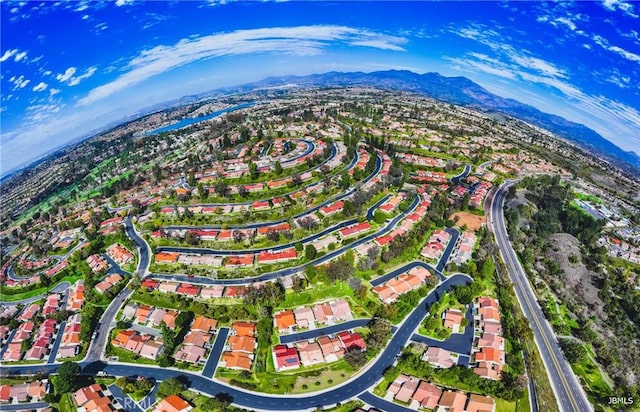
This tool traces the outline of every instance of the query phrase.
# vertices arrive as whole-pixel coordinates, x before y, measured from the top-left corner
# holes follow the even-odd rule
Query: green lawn
[[[74,402],[72,398],[72,394],[70,393],[65,393],[67,394],[63,394],[58,404],[59,411],[62,412],[75,412],[77,409]]]

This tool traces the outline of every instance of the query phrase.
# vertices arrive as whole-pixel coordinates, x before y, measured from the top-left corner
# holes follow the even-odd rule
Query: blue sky
[[[135,2],[120,0],[108,2],[1,2],[0,87],[0,173],[4,174],[78,138],[85,133],[160,102],[210,89],[258,80],[271,75],[319,73],[329,71],[370,71],[405,68],[420,73],[435,71],[447,76],[466,76],[499,95],[509,97],[589,126],[622,148],[640,153],[640,3],[606,0],[602,2],[499,2],[322,3],[300,2]]]

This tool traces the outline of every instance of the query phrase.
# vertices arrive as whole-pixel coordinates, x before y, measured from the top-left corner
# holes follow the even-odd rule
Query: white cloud
[[[85,3],[81,3],[78,7],[74,9],[74,11],[79,12],[81,12],[87,9],[88,9],[88,5]]]
[[[530,57],[520,55],[508,48],[501,55],[503,60],[472,52],[460,58],[447,58],[460,70],[487,74],[505,79],[509,82],[509,87],[501,88],[502,95],[522,100],[524,96],[520,89],[527,83],[545,87],[556,92],[551,94],[546,93],[526,98],[522,101],[537,105],[545,111],[550,111],[574,121],[581,123],[610,138],[624,149],[638,151],[637,130],[640,130],[640,111],[634,108],[600,95],[589,95],[568,81],[562,72],[557,73],[553,70],[549,70],[544,63],[548,63],[541,60],[535,64],[537,71],[531,70]],[[630,78],[612,75],[606,80],[621,87],[625,87]]]
[[[12,49],[5,51],[5,52],[0,58],[0,62],[4,62],[10,58],[18,52],[18,49]]]
[[[115,4],[117,7],[121,7],[126,5],[134,3],[133,2],[133,0],[116,0]]]
[[[631,17],[636,18],[640,17],[636,13],[633,5],[625,1],[621,0],[604,0],[602,4],[606,9],[610,11],[614,11],[618,10]]]
[[[52,71],[48,70],[47,70],[42,73],[46,76],[48,76],[52,74]]]
[[[93,66],[93,67],[88,68],[84,74],[76,76],[77,71],[77,67],[70,67],[63,73],[56,75],[56,79],[63,83],[65,83],[69,86],[74,86],[79,85],[81,81],[86,79],[92,76],[96,71],[97,67]]]
[[[640,63],[640,55],[628,51],[618,46],[611,45],[608,40],[603,37],[599,35],[593,36],[593,41],[604,49],[610,51],[619,55],[630,61],[636,62]]]
[[[90,77],[96,72],[97,68],[94,66],[95,67],[90,67],[84,74],[79,76],[75,76],[70,79],[68,83],[69,86],[74,86],[79,85],[81,81]]]
[[[125,69],[129,70],[110,83],[95,88],[85,97],[79,101],[80,106],[90,104],[160,74],[196,61],[217,57],[245,54],[273,52],[292,55],[305,56],[320,54],[324,48],[334,44],[368,47],[386,50],[400,51],[405,50],[400,46],[408,41],[404,38],[342,26],[299,26],[242,30],[181,40],[173,45],[162,45],[143,51],[129,62]]]
[[[15,62],[18,62],[22,60],[27,56],[27,52],[25,51],[21,51],[23,52],[16,53],[14,59]]]
[[[44,91],[48,88],[48,84],[44,82],[41,82],[32,88],[33,91],[37,92]]]
[[[54,88],[50,88],[52,89],[49,89],[50,96],[52,97],[60,93],[61,91],[61,90]]]
[[[72,78],[75,73],[77,69],[74,67],[69,67],[64,73],[56,75],[56,79],[61,82],[63,82],[63,83],[68,81]]]
[[[564,25],[568,27],[570,30],[575,31],[576,29],[577,28],[575,23],[569,19],[565,17],[560,17],[553,20],[556,22]]]
[[[90,16],[87,14],[86,14],[82,16],[82,20],[88,20]]]
[[[22,75],[17,78],[14,75],[10,80],[14,85],[13,91],[14,90],[16,90],[21,89],[25,87],[30,83],[30,79],[25,79],[24,75]]]

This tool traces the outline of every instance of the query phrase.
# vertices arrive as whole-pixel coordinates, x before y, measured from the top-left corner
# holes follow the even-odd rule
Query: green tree
[[[308,244],[305,248],[305,255],[306,259],[311,260],[312,260],[316,257],[317,251],[315,247],[311,244]]]
[[[276,161],[275,166],[275,172],[277,175],[281,175],[283,170],[281,165],[280,162],[281,161]]]
[[[80,375],[81,369],[80,365],[78,363],[70,361],[66,361],[59,367],[58,372],[54,384],[56,393],[60,394],[67,393],[75,391],[78,387],[78,376]]]
[[[360,347],[354,345],[348,348],[345,353],[344,358],[347,363],[354,368],[359,368],[366,363],[366,355]]]
[[[161,382],[159,385],[157,395],[158,393],[158,397],[163,398],[172,395],[177,394],[184,390],[184,385],[179,379],[174,377],[175,378],[169,378]]]

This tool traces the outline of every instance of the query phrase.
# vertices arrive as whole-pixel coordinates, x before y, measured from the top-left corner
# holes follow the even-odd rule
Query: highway
[[[556,400],[561,411],[573,411],[577,412],[592,411],[593,409],[576,377],[565,358],[557,342],[556,337],[538,305],[537,300],[524,271],[510,243],[504,220],[503,209],[508,188],[513,182],[505,182],[495,194],[491,203],[491,223],[502,258],[512,279],[518,300],[525,316],[529,321],[533,331],[536,344],[538,348],[549,377],[550,383],[556,396]]]

